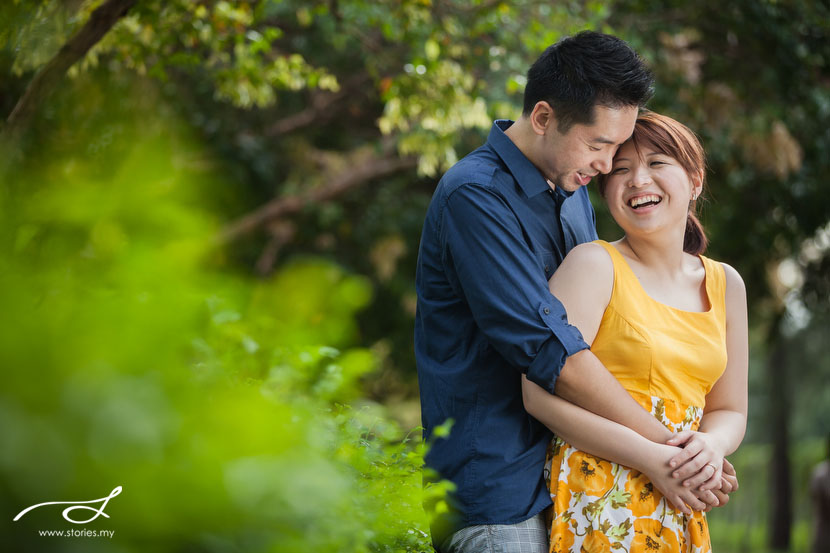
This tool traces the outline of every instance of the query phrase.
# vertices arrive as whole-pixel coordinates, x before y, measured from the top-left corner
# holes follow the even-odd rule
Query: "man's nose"
[[[595,161],[592,167],[604,175],[610,172],[613,164],[613,153],[609,153],[609,154],[602,157]]]

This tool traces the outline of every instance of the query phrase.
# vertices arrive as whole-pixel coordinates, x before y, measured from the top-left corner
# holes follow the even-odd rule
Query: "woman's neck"
[[[675,277],[684,272],[687,266],[688,259],[683,249],[683,234],[679,237],[664,232],[653,236],[633,236],[625,235],[620,241],[628,251],[629,255],[638,263],[654,273],[660,274],[667,278]]]

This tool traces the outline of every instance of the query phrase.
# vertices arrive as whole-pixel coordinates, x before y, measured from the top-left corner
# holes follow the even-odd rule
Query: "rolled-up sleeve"
[[[498,191],[487,186],[469,184],[458,187],[449,197],[440,218],[443,264],[452,285],[469,306],[476,324],[496,351],[512,365],[526,374],[529,379],[552,393],[559,374],[568,356],[588,348],[578,329],[568,323],[564,306],[550,292],[542,263],[533,250],[518,217]]]

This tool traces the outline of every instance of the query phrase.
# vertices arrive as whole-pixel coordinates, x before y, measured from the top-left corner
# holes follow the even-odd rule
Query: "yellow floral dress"
[[[649,297],[624,258],[610,243],[597,241],[612,257],[614,268],[614,285],[611,298],[591,348],[594,353],[640,404],[672,431],[698,429],[706,396],[726,367],[725,276],[721,264],[700,255],[705,268],[705,286],[710,306],[706,312],[688,312],[665,305]],[[711,548],[705,514],[699,511],[688,516],[674,509],[642,472],[584,453],[556,437],[550,445],[546,474],[553,503],[550,552],[614,552],[618,553],[709,552]]]

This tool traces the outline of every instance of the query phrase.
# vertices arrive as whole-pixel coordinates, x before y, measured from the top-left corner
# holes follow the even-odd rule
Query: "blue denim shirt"
[[[442,530],[433,529],[433,535],[475,524],[512,524],[530,518],[551,504],[543,479],[543,465],[550,432],[523,409],[520,373],[552,393],[565,358],[588,347],[577,329],[568,324],[564,307],[549,291],[547,281],[572,247],[596,239],[595,215],[584,187],[570,194],[551,188],[538,170],[504,133],[512,121],[495,121],[486,143],[460,161],[441,178],[428,209],[421,238],[416,278],[418,299],[415,330],[415,347],[425,439],[431,440],[435,427],[452,418],[455,422],[448,437],[435,437],[425,463],[457,486],[450,503],[452,508]]]

